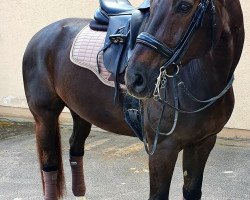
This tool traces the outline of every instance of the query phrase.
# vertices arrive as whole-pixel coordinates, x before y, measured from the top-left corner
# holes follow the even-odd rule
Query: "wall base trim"
[[[22,108],[10,107],[0,106],[0,121],[4,119],[9,119],[13,121],[24,122],[34,122],[33,116],[32,115],[28,108]],[[229,128],[225,128],[218,134],[218,138],[235,139],[250,139],[250,130],[235,129]],[[71,116],[69,112],[62,112],[62,114],[60,116],[60,123],[62,123],[64,125],[72,125],[72,120]],[[102,131],[102,130],[96,127],[94,127],[92,128],[96,131]]]

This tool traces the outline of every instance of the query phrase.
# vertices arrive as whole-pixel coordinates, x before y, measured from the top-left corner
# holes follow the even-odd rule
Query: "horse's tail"
[[[64,174],[62,157],[61,142],[60,130],[58,121],[57,121],[55,129],[56,133],[55,137],[56,145],[56,152],[58,160],[58,164],[57,181],[57,195],[58,199],[62,198],[64,196],[65,192],[65,181]],[[43,173],[43,168],[42,163],[43,155],[42,150],[43,149],[39,148],[39,144],[37,144],[37,150],[39,159],[41,176],[42,177],[43,191],[44,195],[45,193],[45,185]],[[39,141],[37,137],[37,142]]]

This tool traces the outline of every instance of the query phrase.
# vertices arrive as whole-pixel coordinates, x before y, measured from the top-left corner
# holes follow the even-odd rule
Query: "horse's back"
[[[49,50],[50,51],[55,51],[60,50],[57,48],[65,47],[65,44],[69,44],[68,43],[84,26],[88,24],[90,20],[89,19],[73,18],[67,18],[69,19],[64,19],[53,23],[45,27],[35,34],[30,41],[27,46],[24,56],[23,63],[23,68],[27,67],[28,61],[30,61],[30,58],[36,59],[38,57],[45,57]]]

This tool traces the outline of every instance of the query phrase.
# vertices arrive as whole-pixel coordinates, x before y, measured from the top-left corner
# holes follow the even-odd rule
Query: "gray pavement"
[[[87,188],[86,200],[146,200],[149,192],[149,187],[147,157],[142,144],[137,138],[126,137],[98,131],[92,131],[87,141],[86,147],[85,164],[85,176]],[[32,123],[16,123],[0,120],[0,200],[36,200],[43,199],[42,196],[41,184],[36,153],[35,141],[33,133],[34,128]],[[208,161],[204,177],[203,196],[202,200],[250,200],[250,140],[233,140],[219,139]],[[68,151],[69,147],[68,142],[72,128],[71,126],[61,126],[62,136],[64,166],[66,179],[67,193],[64,199],[71,200],[75,199],[71,192],[71,186],[70,169],[68,161]],[[171,187],[170,196],[170,200],[182,200],[182,195],[181,191],[182,185],[181,156],[180,154],[174,173]]]

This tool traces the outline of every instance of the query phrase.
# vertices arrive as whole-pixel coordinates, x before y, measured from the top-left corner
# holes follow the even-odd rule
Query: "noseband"
[[[181,61],[183,57],[189,48],[192,41],[199,28],[200,28],[204,19],[205,14],[209,7],[211,12],[211,26],[212,42],[211,47],[213,47],[215,42],[216,34],[216,10],[214,0],[201,0],[201,1],[196,10],[187,31],[178,44],[175,49],[172,49],[149,33],[143,32],[137,37],[137,43],[141,43],[155,50],[166,58],[166,61],[160,69],[160,74],[159,74],[154,92],[154,99],[162,104],[162,109],[156,130],[152,125],[150,121],[150,116],[149,107],[147,108],[147,112],[149,123],[151,127],[156,133],[152,148],[150,152],[147,140],[145,132],[144,133],[143,139],[146,151],[149,155],[153,155],[156,149],[157,144],[159,135],[169,136],[173,133],[176,127],[179,114],[179,112],[182,113],[191,114],[200,112],[204,110],[213,104],[226,93],[231,87],[235,78],[232,76],[228,83],[221,93],[216,96],[206,100],[200,100],[194,96],[192,94],[187,88],[182,80],[178,74],[179,72],[179,68],[181,65]],[[182,88],[185,93],[191,99],[195,102],[206,104],[199,109],[191,111],[183,110],[179,108],[178,88]],[[168,133],[161,133],[159,129],[161,124],[164,111],[166,105],[174,109],[175,113],[173,125],[171,129]],[[167,92],[166,85],[169,78],[173,78],[173,89],[174,105],[167,101]],[[167,69],[169,69],[171,65],[175,65],[177,69],[175,74],[171,76],[167,74]],[[165,88],[164,96],[161,98],[160,90]],[[141,105],[141,113],[143,113]],[[143,123],[141,127],[144,127]]]

